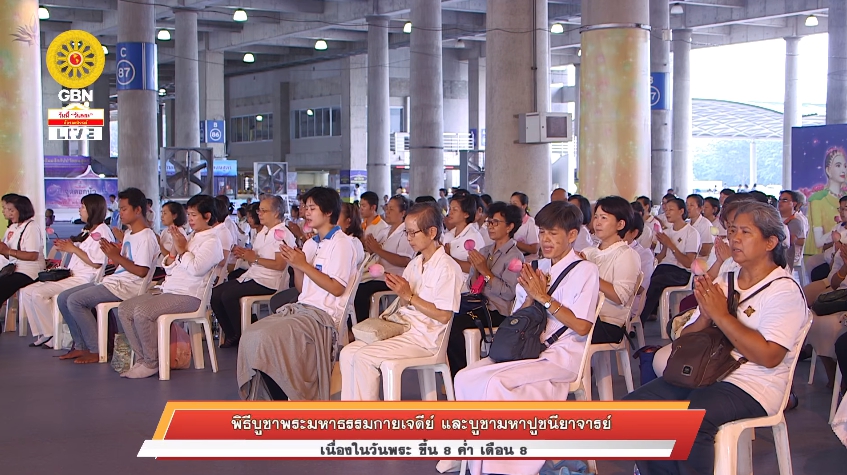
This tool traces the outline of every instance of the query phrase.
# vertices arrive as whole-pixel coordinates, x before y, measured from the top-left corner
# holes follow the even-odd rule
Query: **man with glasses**
[[[799,266],[802,258],[805,241],[804,227],[802,221],[796,217],[795,206],[798,200],[797,195],[800,193],[790,190],[784,190],[779,194],[778,209],[785,225],[789,228],[789,244],[786,257],[790,271]]]

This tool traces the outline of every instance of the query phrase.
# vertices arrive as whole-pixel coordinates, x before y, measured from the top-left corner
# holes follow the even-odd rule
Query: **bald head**
[[[551,194],[551,199],[550,197],[551,202],[560,201],[567,201],[567,193],[564,189],[560,188],[555,188]]]

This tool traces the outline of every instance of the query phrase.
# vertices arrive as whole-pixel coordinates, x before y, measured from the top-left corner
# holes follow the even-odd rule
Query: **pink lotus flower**
[[[700,257],[693,260],[691,268],[695,275],[700,276],[705,275],[708,270],[708,264],[705,258]]]
[[[513,258],[510,262],[508,266],[508,270],[512,272],[517,273],[521,272],[521,271],[523,267],[523,263],[517,258]]]
[[[286,236],[286,234],[285,230],[281,229],[276,229],[274,232],[274,237],[276,241],[284,241]]]
[[[374,264],[370,266],[369,265],[368,271],[372,278],[380,278],[384,276],[385,272],[385,271],[384,267],[380,264]]]
[[[96,232],[91,234],[91,238],[95,241],[99,241],[101,238],[101,234]]]
[[[464,243],[464,249],[468,251],[474,250],[475,248],[475,241],[471,240],[466,240]]]
[[[55,232],[53,228],[51,227],[47,227],[46,230],[47,234],[55,234]]]

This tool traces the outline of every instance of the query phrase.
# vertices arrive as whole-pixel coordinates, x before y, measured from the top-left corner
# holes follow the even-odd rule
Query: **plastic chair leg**
[[[402,371],[395,371],[391,368],[387,369],[381,369],[383,384],[383,392],[384,400],[401,400],[401,387]]]
[[[98,339],[98,343],[99,363],[106,363],[108,358],[107,353],[108,347],[107,349],[108,341],[107,343],[108,333],[108,312],[103,312],[97,311]],[[54,348],[58,349],[55,345]]]
[[[27,336],[27,316],[24,307],[20,303],[20,291],[17,292],[18,300],[18,332],[19,336]]]
[[[726,428],[719,430],[715,438],[715,460],[714,473],[724,475],[732,475],[736,473],[738,460],[738,456],[737,452],[738,446],[738,439],[740,435],[734,428]]]
[[[593,364],[591,365],[594,371],[594,377],[598,390],[598,399],[604,401],[609,401],[613,400],[613,394],[611,370],[610,351],[601,351],[593,355]]]
[[[159,380],[166,381],[170,379],[170,323],[159,322],[158,327],[158,352]]]
[[[17,296],[15,295],[8,299],[5,303],[5,323],[4,332],[13,332],[16,330],[17,310],[12,307],[13,303],[13,299],[16,306],[17,306]]]
[[[813,348],[810,364],[809,376],[808,383],[809,385],[813,384],[814,379],[815,367],[818,358],[816,352]]]
[[[204,361],[203,346],[203,330],[197,322],[187,322],[188,326],[191,343],[192,355],[195,369],[204,369],[205,365]]]
[[[439,365],[436,370],[441,374],[444,383],[447,399],[447,400],[452,401],[456,401],[454,388],[451,373],[448,365]]]
[[[670,294],[667,292],[663,292],[660,299],[660,303],[658,311],[659,322],[660,326],[661,338],[665,340],[669,339],[669,336],[667,332],[667,324],[670,318],[669,314],[670,312]]]
[[[773,426],[774,442],[777,456],[780,475],[793,475],[793,470],[791,460],[789,438],[785,421],[783,420],[778,425]]]
[[[622,370],[628,394],[634,391],[634,387],[632,371],[630,359],[630,354],[628,342],[625,345],[625,350],[620,350],[617,352],[621,371]]]
[[[831,405],[828,422],[831,424],[835,416],[838,406],[839,393],[840,391],[842,380],[842,375],[840,366],[837,366],[835,379],[832,396]]]
[[[417,369],[418,375],[419,383],[422,400],[428,400],[433,401],[438,399],[436,387],[435,371],[430,367]]]
[[[63,317],[57,306],[57,300],[55,297],[51,298],[53,317],[53,338],[52,343],[54,350],[62,347],[62,331]],[[100,362],[103,362],[102,352]]]
[[[737,452],[736,475],[753,475],[752,462],[752,441],[755,434],[754,429],[750,428],[751,429],[744,430],[739,437],[737,444]]]
[[[204,329],[209,352],[210,362],[213,372],[216,373],[218,372],[218,365],[216,357],[216,352],[212,334],[211,324],[207,321],[202,324],[203,329]],[[202,353],[202,343],[199,349]]]

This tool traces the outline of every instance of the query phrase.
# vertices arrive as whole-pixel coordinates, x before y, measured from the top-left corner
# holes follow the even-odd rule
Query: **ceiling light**
[[[46,20],[50,18],[50,14],[48,9],[44,7],[39,7],[38,10],[38,16],[40,20]]]
[[[404,33],[409,34],[411,33],[412,29],[412,24],[411,22],[407,22],[404,24],[403,31]]]
[[[553,34],[560,34],[564,33],[564,26],[560,23],[554,23],[551,27],[550,32]]]
[[[326,41],[322,39],[320,39],[315,42],[314,48],[321,51],[329,49]]]
[[[107,47],[108,46],[102,45],[102,48],[104,55],[108,55],[109,53],[109,51]]]
[[[673,15],[680,15],[684,14],[684,10],[682,6],[679,4],[675,4],[671,6],[670,10],[670,14]]]
[[[461,49],[465,48],[465,44],[463,40],[462,39],[458,39],[455,45],[456,48],[460,48]]]
[[[233,15],[233,20],[237,22],[246,22],[248,19],[247,13],[245,10],[241,9],[236,9]]]
[[[167,95],[167,90],[164,88],[160,88],[158,91],[158,95],[163,97]]]
[[[306,112],[308,116],[312,116],[314,115],[314,111],[312,109],[308,109]]]
[[[263,116],[261,115],[257,115],[255,118],[256,121],[258,122],[262,122],[263,120]]]
[[[578,49],[577,54],[578,57],[581,57],[582,53],[582,49],[580,49],[582,48]]]
[[[168,29],[161,29],[163,30],[159,30],[157,35],[157,39],[161,41],[170,41],[171,39],[171,35]]]
[[[253,54],[251,53],[245,53],[243,57],[243,62],[246,63],[253,63],[255,62],[255,58]]]
[[[805,26],[808,27],[815,27],[819,25],[819,21],[815,15],[810,15],[806,18],[805,22]]]

